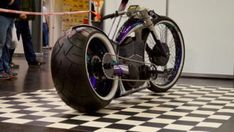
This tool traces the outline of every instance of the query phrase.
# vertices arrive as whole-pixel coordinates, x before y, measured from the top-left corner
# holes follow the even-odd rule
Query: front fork
[[[161,55],[165,57],[167,57],[168,53],[168,52],[163,45],[163,42],[160,41],[155,28],[155,24],[154,24],[152,19],[159,19],[160,16],[157,14],[152,10],[151,11],[145,10],[146,11],[142,12],[145,17],[144,20],[145,18],[145,26],[149,28],[150,32],[151,33],[153,38],[155,42],[155,44],[159,50]],[[148,48],[150,47],[145,47]],[[148,46],[147,44],[146,46]]]
[[[157,46],[160,52],[161,56],[167,57],[166,56],[168,55],[168,51],[163,47],[163,42],[159,40],[159,36],[157,34],[156,30],[154,26],[155,26],[152,21],[151,19],[152,24],[149,26],[150,32],[155,42],[155,46]],[[150,47],[145,47],[148,48]],[[148,46],[147,44],[146,46]]]

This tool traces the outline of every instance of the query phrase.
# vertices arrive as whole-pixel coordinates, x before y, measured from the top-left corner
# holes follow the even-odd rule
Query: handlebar
[[[111,19],[115,17],[117,17],[125,14],[127,12],[123,11],[116,11],[115,13],[109,14],[105,16],[102,17],[102,20]]]
[[[141,16],[138,18],[143,18],[147,16],[149,15],[150,16],[153,18],[157,18],[159,15],[154,12],[154,10],[140,9],[134,9],[134,5],[131,7],[133,7],[131,11],[130,9],[127,11],[116,11],[115,13],[109,14],[105,16],[102,17],[102,21],[107,19],[111,19],[116,17],[121,16],[125,14],[128,16],[138,16],[136,15]],[[140,14],[136,14],[139,12],[141,12]],[[147,12],[147,15],[146,14]],[[143,17],[142,16],[143,14]]]

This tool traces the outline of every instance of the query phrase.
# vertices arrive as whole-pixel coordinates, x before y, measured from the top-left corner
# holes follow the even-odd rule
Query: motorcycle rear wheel
[[[114,97],[116,93],[118,86],[118,79],[112,80],[107,79],[103,73],[101,62],[103,57],[105,53],[109,53],[115,55],[114,49],[110,41],[105,34],[98,30],[92,27],[88,26],[80,26],[68,32],[56,42],[56,44],[53,49],[51,61],[51,65],[52,77],[57,91],[60,96],[65,103],[71,107],[81,112],[92,112],[102,108],[109,104]],[[114,56],[112,59],[115,60]]]

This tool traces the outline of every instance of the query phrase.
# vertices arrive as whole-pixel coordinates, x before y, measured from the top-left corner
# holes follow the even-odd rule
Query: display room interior
[[[230,0],[143,0],[5,0],[0,3],[0,111],[0,132],[13,132],[17,131],[28,132],[68,132],[85,131],[106,132],[110,131],[123,132],[127,131],[162,132],[204,131],[225,132],[234,131],[234,51],[233,36],[234,26],[233,9],[234,1]]]

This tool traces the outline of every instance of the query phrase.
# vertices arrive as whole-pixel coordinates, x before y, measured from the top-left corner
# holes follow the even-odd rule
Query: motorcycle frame
[[[154,11],[154,18],[151,18],[153,17],[148,14],[149,10],[145,9],[142,10],[139,10],[139,11],[144,18],[139,18],[129,17],[121,27],[117,33],[118,33],[116,38],[114,38],[116,33],[116,30],[115,30],[113,38],[111,40],[110,37],[104,31],[96,27],[88,25],[81,25],[73,27],[72,29],[75,29],[81,27],[89,27],[94,28],[99,31],[103,33],[112,43],[112,46],[115,47],[115,51],[118,51],[118,45],[119,47],[130,34],[135,33],[136,37],[138,35],[137,39],[139,39],[144,29],[148,29],[150,35],[151,33],[153,37],[153,38],[157,44],[161,45],[161,43],[158,39],[155,28],[154,27],[153,19],[155,19],[159,18],[159,14],[158,16]],[[123,85],[121,79],[119,80],[119,84],[120,94],[115,96],[118,97],[125,96],[130,94],[147,88],[150,85],[147,80],[141,87],[133,88],[129,90],[126,90]],[[125,9],[128,2],[128,0],[122,0],[119,10],[121,12],[123,12]],[[117,29],[122,19],[122,15],[121,15],[117,25],[116,28]],[[115,17],[112,24],[110,33],[116,20],[116,17]],[[128,12],[126,12],[122,14],[126,14]]]
[[[137,39],[141,38],[142,34],[144,29],[147,29],[149,32],[149,34],[152,34],[153,38],[157,44],[161,45],[161,43],[158,39],[158,37],[155,30],[153,20],[151,19],[156,19],[159,17],[155,12],[156,17],[154,18],[153,18],[147,13],[150,12],[146,9],[141,10],[139,12],[144,13],[141,15],[144,15],[144,18],[139,18],[129,17],[125,22],[120,28],[118,32],[116,39],[115,37],[115,42],[113,39],[112,42],[114,41],[113,46],[116,47],[116,51],[120,50],[117,48],[123,43],[126,38],[127,37],[133,33],[135,33]],[[146,88],[150,85],[147,80],[142,86],[128,90],[125,89],[121,80],[119,80],[119,85],[120,93],[117,97],[128,95]],[[115,18],[114,22],[116,20]],[[114,24],[114,23],[115,22],[111,23]],[[119,23],[117,26],[118,27]],[[145,43],[144,46],[145,48]],[[120,17],[122,17],[121,15]],[[121,18],[120,19],[121,21]],[[113,25],[112,26],[113,28]],[[114,34],[115,36],[115,33]]]

